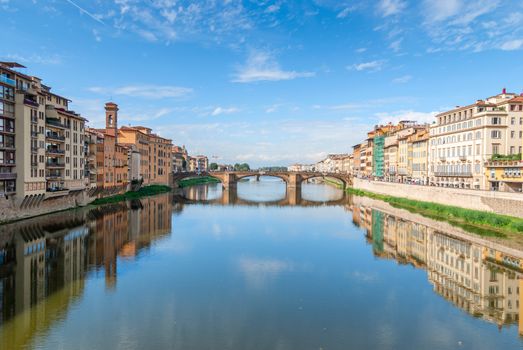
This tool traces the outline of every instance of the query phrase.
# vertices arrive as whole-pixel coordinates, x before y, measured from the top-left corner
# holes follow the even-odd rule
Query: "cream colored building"
[[[0,152],[0,172],[8,175],[1,176],[3,182],[1,190],[5,195],[16,194],[16,199],[20,202],[31,199],[43,199],[51,197],[67,195],[72,191],[79,191],[88,187],[88,179],[85,173],[84,133],[86,120],[73,111],[69,110],[69,100],[62,96],[52,93],[50,87],[44,85],[39,78],[23,74],[15,69],[24,67],[13,62],[0,62],[0,84],[2,88],[2,125],[0,125],[0,146],[4,146]],[[16,178],[15,187],[12,181]]]
[[[411,180],[418,184],[428,184],[428,152],[429,134],[428,130],[418,130],[415,134],[411,135],[408,139],[409,147],[409,163],[411,174]]]
[[[505,155],[518,152],[522,147],[521,134],[521,126],[523,122],[523,113],[519,103],[520,97],[512,93],[508,93],[504,90],[501,94],[493,96],[464,107],[461,107],[436,115],[437,122],[430,129],[429,171],[430,183],[439,186],[476,189],[488,189],[484,164],[497,154]]]

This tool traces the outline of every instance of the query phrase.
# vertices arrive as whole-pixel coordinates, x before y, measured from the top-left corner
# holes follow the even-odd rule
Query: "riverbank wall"
[[[21,207],[20,203],[13,197],[7,198],[0,198],[0,223],[5,223],[9,222],[33,217],[60,211],[88,205],[96,199],[95,195],[90,197],[87,191],[78,191],[64,196],[60,196],[45,198],[37,201],[33,204],[29,203]]]
[[[372,181],[362,179],[354,178],[352,186],[356,189],[397,197],[420,201],[429,202],[488,212],[516,217],[523,217],[523,194],[519,193],[500,192],[458,189],[428,186],[408,185],[404,184]]]

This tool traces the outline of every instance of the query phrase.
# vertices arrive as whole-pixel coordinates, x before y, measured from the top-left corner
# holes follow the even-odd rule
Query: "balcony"
[[[46,138],[53,140],[60,141],[65,141],[65,136],[61,135],[57,133],[53,133],[49,132],[46,134]]]
[[[14,134],[15,132],[15,131],[14,127],[6,127],[8,126],[4,127],[0,126],[0,131],[1,133],[5,133]]]
[[[37,137],[38,136],[38,132],[34,131],[31,131],[31,137]]]
[[[2,161],[0,161],[0,166],[15,166],[16,164],[14,159],[10,160],[5,159]]]
[[[460,155],[459,158],[461,161],[466,161],[467,160],[467,156],[465,155]]]
[[[31,99],[28,98],[24,98],[24,104],[29,105],[35,107],[39,107],[39,104],[35,101]]]
[[[44,164],[46,164],[46,167],[51,168],[61,168],[65,167],[65,162],[61,161],[48,161]]]
[[[433,174],[437,177],[472,177],[472,173],[468,172],[436,172]]]
[[[61,149],[48,147],[47,149],[46,147],[46,151],[48,154],[52,154],[63,155],[65,154],[65,150]]]
[[[46,173],[46,179],[57,180],[63,179],[64,176],[63,175],[61,171],[50,171]]]
[[[15,147],[14,143],[0,143],[0,148],[3,149],[9,149],[14,150],[15,148]]]
[[[8,78],[6,75],[0,75],[0,82],[14,86],[16,85],[16,81],[13,79]]]
[[[439,156],[439,160],[443,162],[447,161],[446,160],[446,156]]]
[[[37,153],[38,149],[38,147],[32,146],[31,149],[31,153]]]
[[[8,111],[4,109],[3,113],[0,113],[4,118],[9,118],[14,119],[15,117],[14,112],[10,111]]]
[[[0,173],[0,180],[15,180],[17,177],[17,173]]]
[[[32,116],[31,119],[31,123],[38,123],[38,118],[36,116]]]
[[[64,129],[67,128],[66,125],[62,124],[59,120],[56,119],[46,118],[46,123],[48,126],[60,128]]]

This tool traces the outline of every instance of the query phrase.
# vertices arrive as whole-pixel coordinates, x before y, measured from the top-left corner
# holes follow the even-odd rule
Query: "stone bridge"
[[[208,176],[218,179],[222,183],[224,188],[234,187],[238,181],[244,178],[253,177],[260,178],[258,177],[265,176],[274,177],[282,179],[286,184],[288,189],[297,188],[301,188],[301,183],[304,181],[315,178],[328,178],[335,179],[340,181],[343,189],[353,186],[353,178],[351,174],[334,173],[312,172],[267,171],[214,171],[198,173],[194,172],[174,173],[172,179],[172,184],[175,188],[180,180]]]

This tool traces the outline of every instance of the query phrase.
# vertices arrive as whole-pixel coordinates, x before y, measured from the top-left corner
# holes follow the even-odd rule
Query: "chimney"
[[[503,88],[502,90],[502,94],[506,94],[506,88]]]

